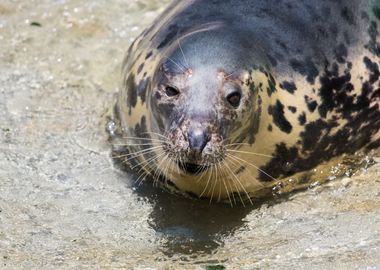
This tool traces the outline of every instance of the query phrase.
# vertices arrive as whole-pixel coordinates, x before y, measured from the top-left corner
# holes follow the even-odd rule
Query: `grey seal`
[[[311,0],[307,1],[291,0],[191,0],[174,2],[131,44],[123,65],[123,82],[115,108],[117,123],[122,140],[119,156],[141,179],[148,175],[182,191],[218,200],[235,200],[235,193],[242,199],[254,197],[262,190],[287,177],[309,171],[321,164],[342,155],[379,148],[380,144],[380,79],[379,64],[380,48],[379,37],[380,1],[357,0],[345,1]]]

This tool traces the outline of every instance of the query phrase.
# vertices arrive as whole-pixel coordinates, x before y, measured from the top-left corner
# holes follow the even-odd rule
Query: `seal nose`
[[[208,133],[205,129],[197,128],[192,128],[194,129],[190,129],[188,133],[188,137],[189,145],[191,149],[197,151],[195,152],[201,153],[207,144],[210,140],[210,137]]]

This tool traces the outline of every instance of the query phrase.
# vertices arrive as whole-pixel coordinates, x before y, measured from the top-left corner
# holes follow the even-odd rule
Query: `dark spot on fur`
[[[145,58],[145,60],[149,59],[153,54],[153,52],[151,51],[148,53],[147,54]]]
[[[311,84],[315,84],[315,80],[319,73],[318,70],[310,58],[308,58],[304,61],[300,61],[296,59],[291,59],[290,62],[291,67],[297,72],[304,76],[306,76],[307,81]]]
[[[146,122],[146,117],[144,116],[142,116],[140,123],[136,124],[135,129],[134,131],[136,136],[141,137],[146,137],[147,131],[148,133]]]
[[[245,171],[246,169],[246,167],[242,165],[242,166],[239,167],[238,170],[235,171],[235,174],[238,175]]]
[[[131,115],[131,109],[135,107],[137,103],[137,93],[136,89],[135,78],[133,74],[130,74],[128,78],[125,85],[127,92],[127,104],[129,108],[129,115]]]
[[[293,113],[296,113],[297,112],[297,108],[293,106],[288,106],[288,110]]]
[[[294,171],[290,170],[289,172],[289,162],[293,161],[298,159],[299,155],[298,153],[298,149],[295,147],[288,148],[285,143],[281,143],[276,145],[275,154],[269,163],[265,166],[261,168],[259,175],[259,179],[264,182],[273,181],[273,179],[263,172],[266,172],[275,178],[279,178],[281,176],[286,176],[294,174]]]
[[[143,69],[144,65],[144,63],[140,64],[140,65],[137,70],[137,74],[140,74]]]
[[[265,73],[268,78],[268,84],[267,91],[269,96],[271,96],[276,90],[276,83],[272,75],[267,73]]]
[[[281,88],[286,90],[287,91],[292,94],[294,94],[295,90],[297,90],[296,86],[294,82],[283,81],[280,85]]]
[[[378,32],[377,27],[377,23],[373,21],[371,21],[368,30],[368,32],[370,39],[366,47],[369,51],[377,56],[380,56],[380,46],[378,42],[377,41]]]
[[[146,91],[150,81],[149,79],[142,79],[137,87],[137,89],[136,90],[138,95],[141,99],[142,103],[144,103],[146,98]]]
[[[299,123],[301,126],[305,125],[306,121],[307,121],[305,112],[304,112],[300,115],[299,115],[298,119]]]
[[[351,25],[355,25],[355,17],[353,12],[348,7],[344,7],[341,12],[341,16]]]
[[[363,60],[365,64],[367,69],[370,71],[370,75],[369,82],[372,84],[378,80],[380,75],[380,74],[377,62],[376,64],[374,61],[373,63],[366,55]]]
[[[267,130],[270,132],[274,131],[273,130],[273,126],[270,124],[269,123]]]
[[[292,130],[292,126],[290,123],[286,118],[284,114],[284,106],[278,99],[276,103],[274,106],[269,106],[268,111],[269,114],[272,115],[274,124],[282,131],[289,134]]]
[[[317,107],[318,103],[317,102],[313,100],[309,97],[305,95],[305,101],[307,105],[308,109],[311,113],[314,112]]]
[[[260,122],[262,111],[262,107],[260,104],[259,106],[255,111],[251,119],[252,119],[247,133],[243,132],[246,134],[250,134],[248,136],[248,142],[249,144],[253,144],[255,141],[255,136],[258,132],[259,130]]]
[[[321,98],[321,103],[318,109],[321,117],[326,118],[328,112],[332,111],[336,104],[339,103],[339,99],[344,99],[347,95],[346,90],[348,89],[344,86],[348,86],[351,79],[350,73],[345,74],[341,76],[333,76],[337,74],[330,74],[328,71],[324,76],[320,78],[321,86],[320,91],[319,89],[319,94]]]

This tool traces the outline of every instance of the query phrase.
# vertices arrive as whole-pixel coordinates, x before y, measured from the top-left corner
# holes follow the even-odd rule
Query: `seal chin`
[[[196,164],[194,163],[180,162],[178,164],[181,170],[190,175],[197,175],[207,170],[208,168],[208,166]]]

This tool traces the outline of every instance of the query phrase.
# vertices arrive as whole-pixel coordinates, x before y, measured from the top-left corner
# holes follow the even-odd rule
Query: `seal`
[[[343,155],[378,148],[380,144],[380,74],[379,67],[380,45],[379,40],[380,0],[330,1],[268,0],[191,0],[174,2],[131,45],[123,64],[123,84],[118,96],[115,111],[121,143],[115,148],[129,168],[142,179],[149,176],[181,191],[218,200],[252,198],[281,179],[310,171],[318,165]]]

